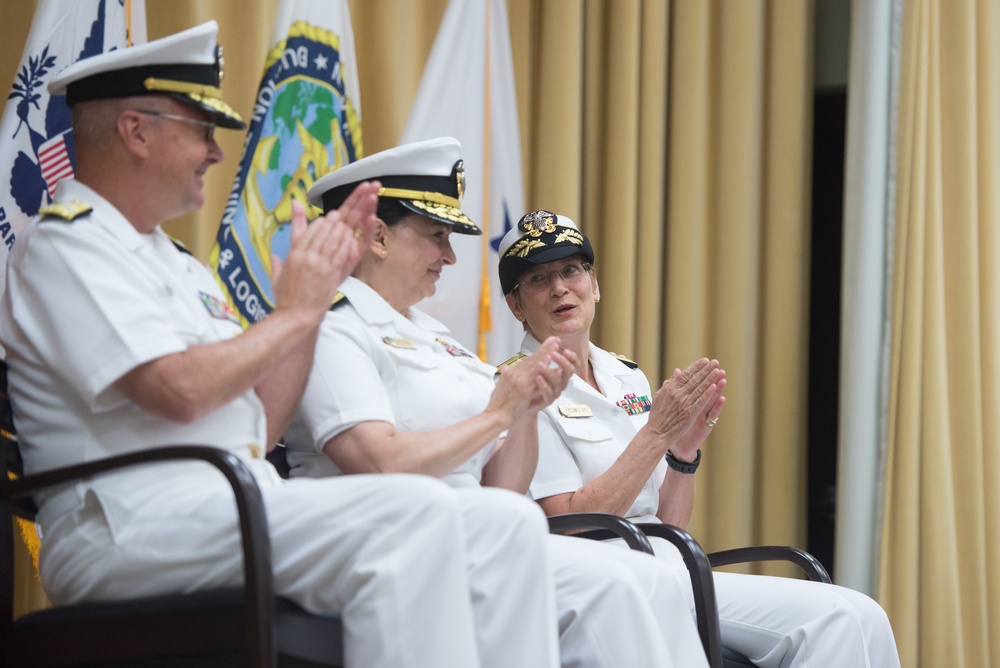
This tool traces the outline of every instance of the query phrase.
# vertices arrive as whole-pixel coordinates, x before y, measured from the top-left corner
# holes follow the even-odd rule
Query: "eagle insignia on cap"
[[[522,230],[529,235],[533,237],[538,237],[545,233],[551,233],[555,232],[555,215],[548,211],[541,210],[528,213],[521,219],[520,224]]]
[[[464,169],[464,160],[459,160],[454,167],[456,180],[457,192],[459,199],[463,199],[466,189],[466,179]]]
[[[224,78],[224,68],[223,47],[220,45],[216,45],[216,67],[218,71],[219,77],[219,83],[221,84]]]

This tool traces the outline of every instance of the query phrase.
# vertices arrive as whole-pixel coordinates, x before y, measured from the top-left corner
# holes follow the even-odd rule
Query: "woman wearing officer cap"
[[[590,341],[590,330],[600,296],[592,245],[571,219],[545,210],[527,213],[501,241],[499,267],[500,284],[510,310],[527,330],[519,354],[504,364],[515,368],[538,348],[540,341],[558,337],[565,348],[575,352],[576,372],[561,396],[539,412],[539,463],[528,493],[551,515],[574,512],[608,512],[638,522],[666,522],[683,528],[690,520],[695,498],[694,476],[702,456],[700,448],[717,422],[724,406],[725,374],[716,360],[699,359],[682,371],[677,369],[653,395],[646,377],[634,362],[602,350]],[[899,661],[891,628],[884,612],[872,599],[846,588],[786,578],[718,573],[714,575],[724,645],[742,653],[761,666],[899,666]],[[679,570],[686,568],[677,550],[664,540],[650,537],[659,558]]]
[[[394,471],[433,475],[452,485],[462,508],[477,622],[477,634],[483,666],[528,666],[545,664],[544,647],[558,636],[558,659],[566,666],[704,666],[706,661],[681,592],[680,578],[645,554],[635,553],[620,561],[616,548],[581,539],[549,535],[538,508],[524,498],[537,454],[537,411],[562,391],[576,360],[563,353],[556,338],[542,342],[524,364],[495,380],[495,371],[449,336],[445,327],[415,307],[420,300],[434,293],[442,270],[456,261],[449,238],[452,233],[481,233],[459,206],[464,184],[460,144],[453,138],[441,138],[399,147],[368,157],[324,176],[309,189],[310,201],[326,210],[336,207],[357,182],[376,179],[381,183],[376,236],[322,325],[314,362],[297,421],[285,438],[293,476],[320,476]]]

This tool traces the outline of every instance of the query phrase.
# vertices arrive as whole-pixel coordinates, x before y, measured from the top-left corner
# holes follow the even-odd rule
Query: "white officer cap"
[[[223,101],[219,87],[223,76],[221,50],[216,41],[218,26],[214,20],[175,34],[137,46],[118,49],[78,61],[68,67],[50,81],[48,88],[51,95],[65,95],[69,107],[82,101],[153,94],[166,94],[199,107],[213,114],[215,123],[221,127],[242,129],[246,126],[239,114]]]
[[[537,210],[524,215],[518,222],[503,238],[498,249],[499,259],[498,269],[501,287],[504,294],[510,294],[522,273],[538,265],[576,255],[582,255],[588,263],[594,263],[594,252],[588,239],[579,230],[575,222],[568,218],[545,210]]]
[[[378,193],[379,197],[395,199],[408,209],[431,219],[453,226],[454,232],[466,234],[482,234],[481,230],[462,212],[460,202],[465,190],[464,164],[461,158],[461,144],[456,138],[441,137],[400,146],[365,157],[326,174],[315,182],[307,192],[309,202],[327,212],[339,207],[359,183],[372,180],[380,181],[382,186]]]

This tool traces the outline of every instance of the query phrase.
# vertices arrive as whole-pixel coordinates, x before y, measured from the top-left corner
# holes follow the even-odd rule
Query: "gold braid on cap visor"
[[[189,82],[165,79],[160,79],[153,77],[148,77],[143,82],[144,87],[148,90],[152,90],[192,95],[197,95],[204,98],[221,99],[221,91],[218,87],[202,84],[198,84]]]
[[[238,113],[222,100],[220,87],[181,81],[148,77],[142,83],[147,90],[152,90],[186,95],[195,102],[203,105],[209,109],[222,114],[242,123],[243,119]]]
[[[397,188],[391,188],[381,187],[378,192],[378,196],[382,196],[400,199],[404,199],[431,202],[460,209],[460,201],[456,198],[451,197],[437,192],[427,191],[421,191]]]

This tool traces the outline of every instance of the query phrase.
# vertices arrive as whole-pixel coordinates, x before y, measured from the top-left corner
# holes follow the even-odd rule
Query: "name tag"
[[[415,350],[416,346],[408,339],[385,336],[381,340],[386,344],[393,347],[402,349]]]
[[[583,404],[581,405],[560,405],[557,407],[561,416],[568,418],[577,418],[592,417],[593,413],[589,405]]]

